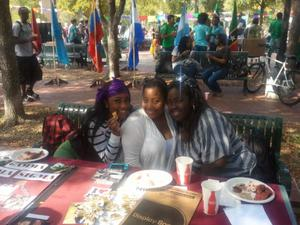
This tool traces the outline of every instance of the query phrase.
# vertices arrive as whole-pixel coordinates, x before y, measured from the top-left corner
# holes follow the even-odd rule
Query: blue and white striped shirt
[[[256,163],[256,156],[249,149],[236,133],[232,125],[226,117],[212,108],[207,108],[201,115],[198,122],[198,126],[196,131],[194,131],[193,140],[190,144],[182,142],[180,136],[177,145],[177,154],[180,156],[188,156],[194,159],[193,167],[201,170],[201,166],[205,164],[210,164],[223,157],[226,157],[227,165],[218,171],[218,175],[229,177],[242,175],[245,174],[250,174]]]

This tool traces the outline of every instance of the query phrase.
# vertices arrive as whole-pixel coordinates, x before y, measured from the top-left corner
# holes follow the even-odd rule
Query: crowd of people
[[[217,80],[224,78],[228,74],[229,68],[229,61],[231,56],[228,44],[229,41],[219,14],[214,13],[210,16],[204,12],[199,14],[196,23],[190,30],[189,35],[182,38],[177,46],[175,46],[176,28],[175,18],[172,14],[167,17],[167,22],[160,26],[153,39],[151,50],[155,60],[160,51],[166,51],[171,52],[172,58],[172,65],[173,71],[177,74],[182,73],[192,77],[201,74],[205,83],[212,92],[214,96],[222,96],[222,92],[217,82]],[[237,31],[240,42],[239,50],[251,51],[243,45],[243,40],[247,39],[249,41],[260,41],[265,38],[264,32],[259,22],[259,15],[255,14],[251,22],[247,25],[242,13],[240,13],[238,17],[238,22]],[[270,35],[268,55],[270,56],[274,52],[278,52],[280,46],[279,46],[283,31],[282,22],[282,13],[277,13],[277,19],[271,23],[268,31]],[[207,57],[210,62],[209,68],[201,68],[201,65],[197,61],[190,58],[190,54],[192,50],[197,51],[209,51]]]
[[[80,20],[78,24],[78,22],[76,19],[72,19],[70,25],[66,24],[64,28],[63,29],[63,36],[66,43],[83,44],[88,44],[89,37],[88,24],[89,24],[88,20]]]
[[[174,40],[177,34],[177,30],[179,22],[179,18],[176,19],[174,15],[167,15],[167,21],[159,26],[157,31],[153,33],[153,41],[151,47],[152,54],[156,57],[160,51],[168,51],[172,52],[172,67],[176,73],[183,73],[192,77],[201,72],[204,78],[204,81],[211,90],[215,96],[221,96],[221,90],[217,82],[218,79],[222,79],[228,73],[228,61],[230,58],[230,52],[227,46],[227,42],[225,30],[219,14],[215,13],[210,17],[204,12],[199,14],[196,25],[191,29],[188,37],[183,37],[178,46],[174,46]],[[37,52],[35,52],[32,43],[35,38],[35,34],[32,34],[31,26],[28,22],[29,14],[29,10],[25,7],[20,7],[19,12],[21,20],[13,24],[13,34],[15,38],[15,49],[19,70],[22,96],[24,101],[34,101],[39,99],[39,95],[33,91],[35,82],[42,79],[42,72],[36,59]],[[83,43],[87,44],[89,36],[88,25],[88,20],[80,20],[78,25],[76,19],[72,19],[70,25],[63,28],[63,35],[65,42],[77,44]],[[238,34],[245,38],[254,39],[263,37],[263,30],[259,24],[259,17],[255,14],[251,23],[247,26],[242,14],[239,14],[238,23]],[[277,19],[272,22],[269,27],[270,41],[269,56],[274,52],[278,51],[282,33],[282,13],[277,13]],[[211,63],[210,67],[203,70],[197,62],[189,58],[191,50],[202,51],[214,51],[216,54],[208,54],[207,56]]]

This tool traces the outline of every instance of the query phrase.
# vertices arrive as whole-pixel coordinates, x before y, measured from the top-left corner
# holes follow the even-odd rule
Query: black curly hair
[[[168,85],[168,91],[170,91],[175,88],[175,89],[179,90],[182,94],[188,97],[188,98],[192,103],[193,107],[191,111],[191,113],[188,118],[182,122],[177,122],[177,127],[179,132],[182,128],[187,134],[187,138],[182,140],[191,144],[192,143],[194,133],[197,129],[199,119],[201,115],[205,110],[205,109],[209,107],[205,99],[201,90],[197,84],[196,80],[185,75],[184,75],[180,77],[178,77]]]

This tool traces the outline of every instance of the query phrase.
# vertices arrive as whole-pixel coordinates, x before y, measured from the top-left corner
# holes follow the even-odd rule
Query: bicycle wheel
[[[297,92],[300,90],[297,90],[294,78],[295,78],[295,75],[293,71],[289,71],[286,75],[287,79],[285,79],[281,80],[280,85],[275,88],[274,89],[274,90],[278,96],[280,101],[284,104],[290,106],[292,106],[300,102],[300,97],[298,97]]]
[[[251,93],[254,93],[260,90],[262,87],[265,81],[265,69],[263,63],[257,63],[250,65],[250,67],[248,68],[247,85],[247,91]]]

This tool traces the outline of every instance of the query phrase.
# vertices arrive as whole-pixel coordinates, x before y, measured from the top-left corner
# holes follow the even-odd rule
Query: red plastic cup
[[[184,156],[180,156],[175,159],[176,163],[177,181],[178,185],[181,185],[185,186],[190,183],[192,168],[193,159],[189,157]]]
[[[202,182],[201,185],[203,197],[203,209],[205,214],[210,215],[216,215],[218,211],[219,207],[220,196],[221,186],[220,182],[217,180],[216,180],[209,179]]]

